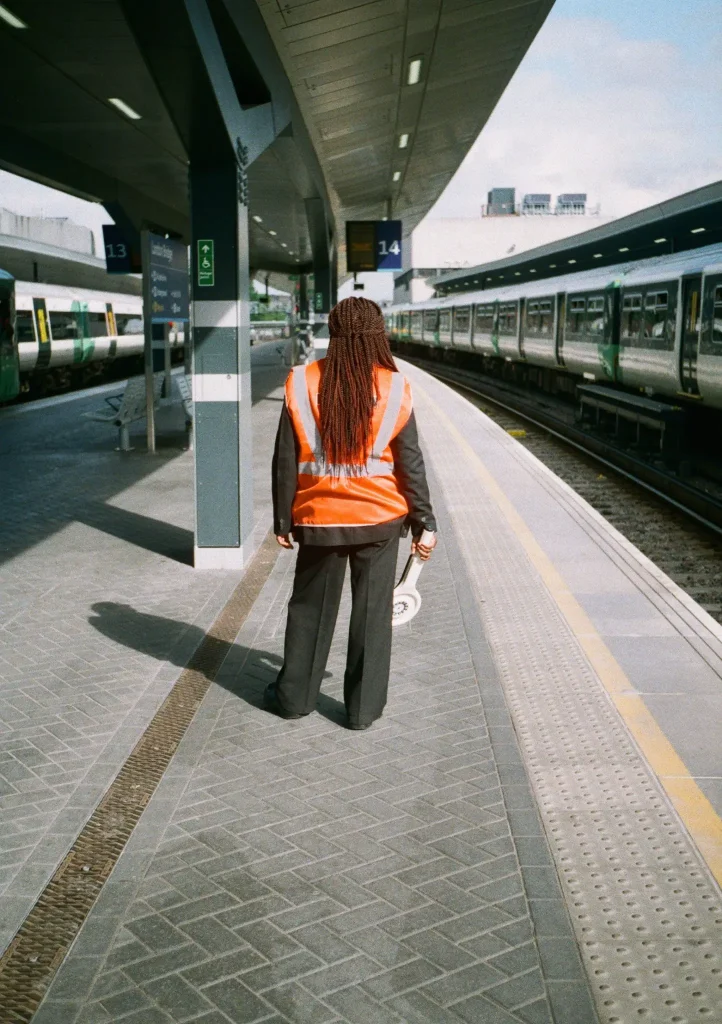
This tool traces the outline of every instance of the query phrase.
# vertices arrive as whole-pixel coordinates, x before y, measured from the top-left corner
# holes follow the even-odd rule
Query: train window
[[[579,341],[583,340],[585,329],[586,305],[586,299],[581,297],[573,297],[568,300],[567,309],[565,332],[566,339]]]
[[[423,318],[424,332],[434,333],[437,328],[437,310],[425,310],[423,314]]]
[[[645,298],[643,324],[643,344],[645,348],[660,349],[668,349],[670,340],[673,348],[673,333],[667,330],[668,308],[668,291],[658,292],[648,292]]]
[[[16,317],[15,335],[18,343],[29,342],[33,342],[36,340],[32,312],[23,310],[16,310]]]
[[[602,341],[604,334],[604,297],[594,297],[587,300],[587,316],[586,320],[587,332],[587,340],[592,343]]]
[[[500,304],[499,311],[499,333],[503,335],[515,335],[517,330],[517,307],[516,303]]]
[[[620,343],[629,347],[639,344],[639,338],[643,320],[642,309],[642,295],[625,295],[623,299],[621,318]]]
[[[439,332],[446,334],[450,333],[451,327],[451,309],[439,311]]]
[[[470,307],[456,307],[453,314],[454,330],[455,334],[468,335],[470,326]]]
[[[135,335],[142,334],[144,330],[143,319],[137,315],[133,314],[120,314],[116,313],[116,328],[119,336],[128,335]]]
[[[539,302],[539,312],[538,333],[542,336],[550,336],[553,328],[553,305],[552,300],[543,300]]]
[[[525,336],[535,335],[537,333],[539,305],[538,301],[528,301],[526,304],[524,322],[524,330]]]
[[[475,313],[475,333],[480,335],[483,334],[489,335],[493,332],[494,310],[494,306],[490,304],[488,305],[477,305]]]
[[[422,328],[422,315],[420,311],[411,312],[411,326],[412,334],[419,337],[421,336]]]
[[[49,313],[50,326],[53,340],[72,340],[78,338],[78,328],[76,316],[73,312],[58,312],[50,310]]]

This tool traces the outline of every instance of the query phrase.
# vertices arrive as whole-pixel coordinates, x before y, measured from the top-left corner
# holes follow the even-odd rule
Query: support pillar
[[[195,567],[201,569],[241,569],[247,561],[253,524],[248,210],[239,200],[237,163],[229,148],[227,157],[208,167],[191,163],[193,374],[196,511],[195,544]],[[212,274],[199,275],[199,243],[212,242]]]

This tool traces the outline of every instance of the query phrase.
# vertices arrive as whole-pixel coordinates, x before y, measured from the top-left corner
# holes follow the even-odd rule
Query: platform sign
[[[103,228],[103,234],[106,265],[106,270],[110,274],[142,273],[141,255],[138,247],[131,244],[118,226],[105,224]]]
[[[188,248],[184,242],[149,233],[149,293],[151,320],[157,323],[187,321],[189,316]]]
[[[380,271],[393,271],[402,269],[402,222],[397,220],[384,221],[350,221],[346,222],[347,248],[347,272],[354,273]]]
[[[377,271],[397,271],[402,269],[402,222],[398,220],[376,221],[376,245]]]
[[[346,225],[347,258],[347,269],[349,273],[375,271],[377,266],[376,251],[376,221],[348,221]]]
[[[214,286],[215,276],[214,240],[210,239],[205,239],[197,241],[197,276],[198,286],[203,287],[209,287]]]

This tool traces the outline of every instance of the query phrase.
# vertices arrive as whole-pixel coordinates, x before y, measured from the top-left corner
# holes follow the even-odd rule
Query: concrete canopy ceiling
[[[444,188],[478,134],[551,7],[554,0],[255,0],[255,18],[260,10],[290,84],[297,113],[293,131],[281,135],[249,168],[249,185],[251,225],[251,267],[288,273],[310,264],[312,249],[306,202],[325,188],[336,222],[338,246],[343,249],[345,219],[382,217],[389,212],[404,220],[406,234],[422,218]],[[86,198],[121,205],[150,226],[188,237],[188,159],[182,131],[169,113],[126,16],[128,5],[121,0],[9,0],[7,6],[29,26],[19,30],[0,22],[0,54],[6,96],[0,112],[0,166]],[[182,0],[151,0],[148,5],[163,17],[164,41],[175,55],[175,22]],[[249,0],[213,0],[211,5],[238,19]],[[131,121],[108,103],[108,97],[120,97],[142,116]],[[408,60],[424,57],[419,84],[406,85]],[[190,96],[192,81],[181,48],[175,72]],[[302,128],[317,157],[316,178],[299,141]],[[409,134],[409,146],[398,149],[399,134]]]
[[[405,236],[423,218],[450,180],[485,123],[552,6],[554,0],[259,0],[259,4],[286,70],[324,170],[337,221],[380,218],[388,214],[403,221]],[[421,76],[417,85],[407,85],[409,61],[422,57]],[[400,135],[409,134],[408,147],[399,149]]]

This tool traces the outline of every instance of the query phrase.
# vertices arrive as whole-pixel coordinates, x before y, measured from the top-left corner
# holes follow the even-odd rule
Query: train
[[[403,347],[443,350],[442,356],[454,359],[453,352],[475,353],[483,368],[559,391],[574,391],[578,382],[596,382],[722,410],[722,244],[690,251],[515,284],[490,285],[480,290],[387,307],[385,312],[388,334]]]
[[[120,362],[130,372],[141,369],[144,346],[141,296],[17,280],[0,270],[0,402],[10,401],[23,392],[40,395],[83,385],[98,379],[110,366]],[[184,338],[181,324],[177,330],[174,325],[169,338],[171,350],[182,350]]]
[[[117,377],[143,371],[144,331],[141,296],[17,280],[0,268],[0,404],[13,401],[20,395],[38,396],[84,386],[110,373]],[[276,321],[256,320],[251,327],[251,342],[289,337],[289,326],[285,317]],[[185,341],[184,322],[170,324],[168,336],[171,360],[177,362],[183,358]],[[154,325],[154,330],[163,330],[163,324]]]

